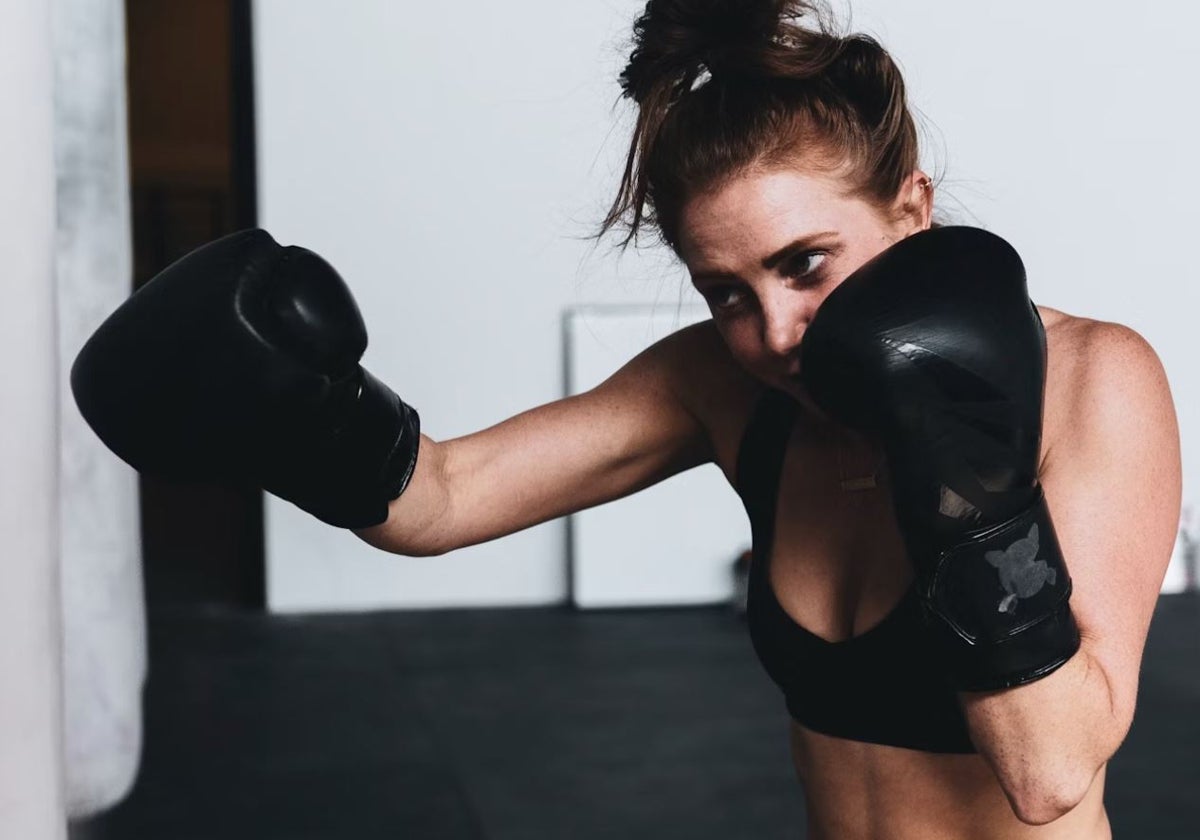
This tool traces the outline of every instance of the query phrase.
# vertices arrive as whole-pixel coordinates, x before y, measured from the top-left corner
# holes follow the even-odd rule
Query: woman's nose
[[[791,299],[785,297],[765,302],[763,306],[763,344],[771,353],[781,356],[790,356],[795,354],[811,314],[806,306],[793,294]]]

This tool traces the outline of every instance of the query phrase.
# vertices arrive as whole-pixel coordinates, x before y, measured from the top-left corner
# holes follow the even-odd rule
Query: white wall
[[[1200,160],[1196,153],[1200,116],[1195,89],[1200,79],[1200,5],[1169,0],[1152,0],[1136,5],[1074,1],[1037,4],[962,3],[951,0],[865,0],[855,3],[855,27],[872,32],[898,54],[915,100],[935,133],[931,147],[948,178],[942,193],[960,202],[958,220],[982,225],[1008,238],[1024,257],[1034,300],[1070,313],[1128,324],[1147,338],[1161,357],[1171,383],[1182,430],[1185,508],[1200,506],[1200,380],[1195,329],[1200,320],[1200,262],[1195,255],[1194,236],[1200,217]],[[1183,584],[1181,544],[1164,588],[1176,590]]]
[[[0,282],[5,298],[0,310],[0,357],[6,361],[3,398],[0,404],[0,615],[0,838],[48,840],[65,837],[61,711],[61,637],[58,562],[58,394],[53,271],[54,239],[53,75],[50,10],[39,0],[17,0],[0,4],[0,137],[0,248],[5,260]]]
[[[55,268],[58,292],[58,362],[61,553],[63,619],[65,792],[67,811],[72,818],[92,815],[118,802],[133,786],[141,752],[141,697],[147,666],[136,473],[112,455],[82,418],[69,391],[69,369],[86,339],[128,295],[132,268],[126,128],[124,3],[120,0],[54,0],[55,87],[55,156],[58,199]]]
[[[573,514],[569,523],[570,602],[580,608],[709,604],[730,601],[734,593],[734,562],[751,544],[751,527],[740,500],[720,469],[711,463],[673,477],[632,496]],[[674,309],[633,306],[580,307],[569,310],[564,317],[564,339],[567,361],[566,393],[577,395],[598,386],[637,353],[685,325],[709,319],[708,307],[697,305]]]
[[[364,363],[420,410],[424,429],[435,438],[460,436],[562,395],[561,318],[564,307],[579,302],[678,302],[679,277],[666,281],[660,266],[629,256],[621,276],[581,238],[589,234],[609,200],[625,132],[614,132],[607,155],[599,155],[614,124],[615,76],[636,5],[529,0],[442,6],[381,1],[338,3],[331,0],[266,0],[255,5],[261,223],[282,241],[304,244],[324,254],[346,276],[365,314],[372,341]],[[460,604],[530,604],[560,601],[566,594],[565,529],[561,521],[438,559],[406,559],[385,555],[274,500],[268,506],[269,600],[275,609]]]
[[[379,0],[257,0],[255,11],[261,222],[281,240],[313,247],[340,268],[361,303],[373,338],[364,362],[421,411],[426,432],[439,439],[473,431],[562,394],[559,319],[564,308],[580,303],[679,302],[681,275],[662,254],[629,255],[619,264],[584,241],[610,200],[628,135],[628,110],[611,111],[632,21],[643,4],[634,0],[476,2],[444,7]],[[1158,348],[1171,376],[1186,436],[1200,426],[1200,387],[1188,355],[1189,326],[1197,299],[1186,257],[1200,179],[1190,148],[1198,126],[1190,92],[1198,67],[1195,7],[1157,1],[1129,8],[1070,2],[1023,7],[935,0],[855,2],[854,28],[876,32],[906,68],[914,100],[933,127],[930,162],[946,164],[941,198],[961,201],[957,220],[984,225],[1010,239],[1026,258],[1035,299],[1071,312],[1130,323]],[[268,507],[269,598],[276,609],[542,603],[561,600],[566,592],[563,525],[554,523],[443,558],[412,560],[382,555],[274,500]],[[1189,499],[1200,476],[1200,453],[1185,450]]]

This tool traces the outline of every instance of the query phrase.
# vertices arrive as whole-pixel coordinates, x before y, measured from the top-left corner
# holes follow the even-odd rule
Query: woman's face
[[[902,188],[893,214],[886,213],[867,201],[845,195],[845,182],[836,174],[781,167],[748,172],[709,192],[691,197],[682,210],[679,233],[680,253],[700,294],[706,299],[718,329],[735,358],[757,379],[804,400],[798,377],[800,339],[824,298],[858,267],[895,242],[929,225],[930,197],[927,178],[918,171]]]

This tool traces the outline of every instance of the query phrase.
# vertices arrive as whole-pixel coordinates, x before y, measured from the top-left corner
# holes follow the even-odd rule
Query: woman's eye
[[[703,295],[710,306],[716,310],[727,311],[736,308],[742,299],[742,291],[732,286],[716,287],[705,291]]]
[[[788,267],[789,276],[801,278],[807,278],[814,274],[820,267],[827,257],[828,253],[817,251],[811,251],[796,255]]]

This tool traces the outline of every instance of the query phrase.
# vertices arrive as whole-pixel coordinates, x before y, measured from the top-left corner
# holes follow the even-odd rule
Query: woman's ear
[[[932,222],[934,187],[932,179],[918,168],[905,180],[898,193],[895,208],[896,218],[906,226],[911,226],[911,232],[929,229]]]

